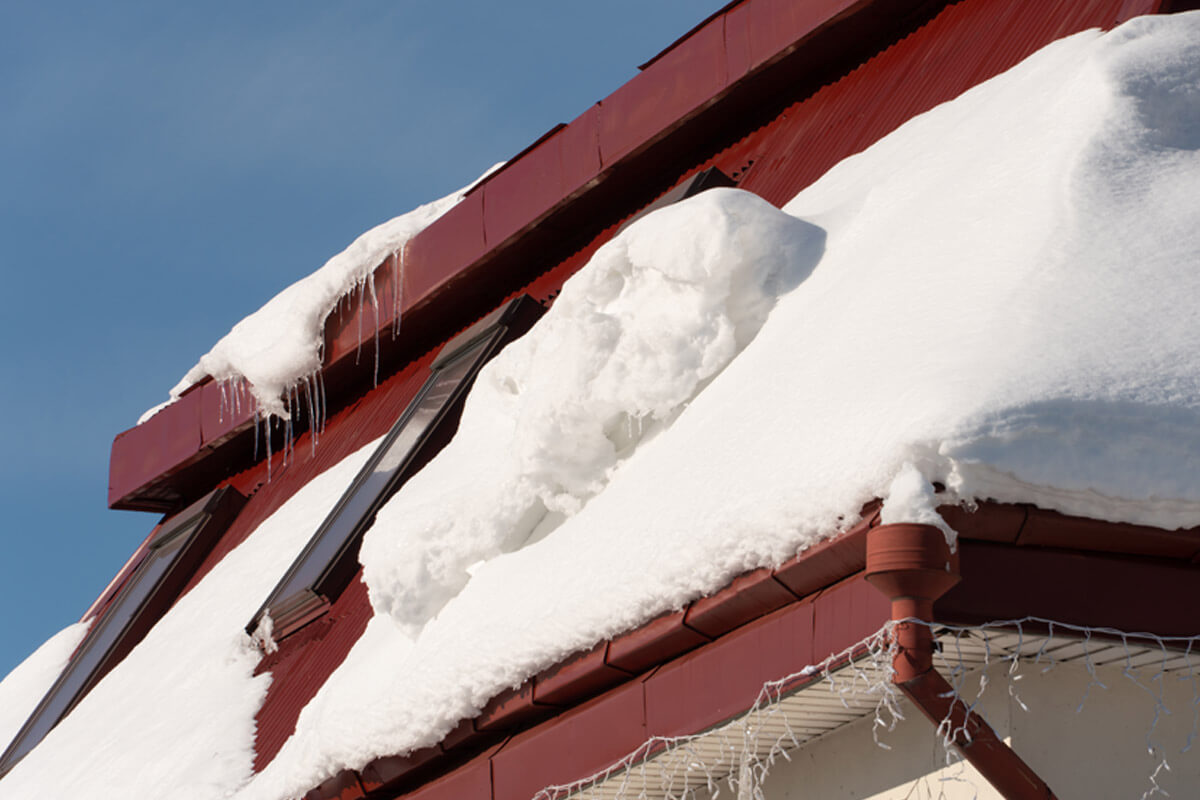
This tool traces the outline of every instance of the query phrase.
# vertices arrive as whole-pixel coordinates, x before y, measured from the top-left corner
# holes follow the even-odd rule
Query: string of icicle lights
[[[738,717],[704,733],[673,738],[653,737],[612,766],[576,782],[544,788],[533,800],[597,800],[715,798],[731,795],[738,800],[765,800],[764,785],[772,767],[806,742],[857,718],[872,717],[875,744],[889,750],[887,736],[903,718],[902,693],[892,682],[893,630],[899,622],[894,620],[860,642],[814,665],[764,685],[751,709]],[[1075,711],[1079,712],[1116,676],[1143,691],[1152,710],[1145,734],[1145,746],[1153,761],[1142,799],[1168,795],[1158,782],[1173,755],[1190,750],[1200,730],[1200,682],[1196,671],[1200,637],[1163,637],[1029,617],[962,627],[909,619],[903,622],[930,625],[938,645],[934,665],[954,689],[954,701],[987,720],[981,702],[989,692],[1002,691],[1023,713],[1034,713],[1021,697],[1022,679],[1069,664],[1080,666],[1085,679]],[[946,717],[934,733],[947,767],[958,767],[939,780],[969,781],[962,758],[951,743],[959,732]],[[1183,713],[1191,720],[1190,729],[1180,741],[1167,741],[1160,724],[1166,716]],[[1164,688],[1169,679],[1185,683],[1191,694],[1186,708],[1170,708]],[[814,708],[823,709],[817,722],[805,717]],[[824,709],[841,709],[842,721]]]

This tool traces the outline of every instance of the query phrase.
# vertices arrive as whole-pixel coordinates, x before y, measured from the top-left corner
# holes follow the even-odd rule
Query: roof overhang
[[[476,796],[507,800],[532,797],[544,788],[586,783],[597,796],[608,796],[623,780],[623,766],[662,758],[652,769],[676,770],[671,742],[688,741],[688,748],[715,748],[758,715],[766,685],[780,726],[789,728],[800,744],[875,711],[880,682],[863,677],[882,667],[864,660],[891,621],[891,602],[865,580],[867,538],[880,521],[873,504],[856,527],[803,552],[773,570],[758,570],[739,577],[726,588],[542,672],[492,701],[477,718],[464,722],[435,748],[373,761],[361,770],[343,772],[308,794],[311,800],[411,793],[422,798]],[[1136,631],[1163,638],[1200,634],[1200,530],[1172,531],[1072,517],[1027,506],[982,503],[972,511],[956,506],[939,509],[959,534],[961,582],[935,603],[934,618],[965,660],[959,667],[974,668],[987,656],[1055,654],[1059,662],[1089,654],[1098,662],[1133,656],[1136,664],[1164,659],[1150,642],[1116,648],[1099,634],[1086,650],[1068,626]],[[998,620],[1025,620],[1021,632],[984,627]],[[857,675],[859,687],[841,695],[851,673]],[[1063,623],[1054,631],[1039,619]],[[756,746],[774,746],[771,736]]]

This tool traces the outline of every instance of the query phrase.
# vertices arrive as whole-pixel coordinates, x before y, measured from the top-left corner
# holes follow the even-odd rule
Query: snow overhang
[[[402,272],[385,262],[373,272],[377,304],[359,303],[332,313],[326,323],[323,368],[330,412],[356,398],[373,381],[373,359],[358,357],[365,341],[378,335],[384,372],[432,347],[503,300],[516,288],[557,263],[669,187],[718,145],[753,121],[749,117],[796,87],[811,91],[860,62],[885,37],[916,22],[943,3],[918,0],[836,0],[819,4],[747,0],[729,5],[659,55],[634,78],[567,125],[558,126],[468,193],[464,200],[415,237],[405,251]],[[254,460],[255,409],[248,402],[233,410],[218,383],[210,381],[197,385],[141,425],[117,435],[111,451],[108,504],[115,509],[173,511]],[[393,339],[396,310],[404,319],[404,336]]]

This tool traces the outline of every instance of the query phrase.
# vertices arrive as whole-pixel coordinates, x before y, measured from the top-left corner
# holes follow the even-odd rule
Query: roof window
[[[215,542],[245,503],[245,498],[231,487],[216,490],[163,522],[158,533],[148,544],[146,553],[108,605],[102,611],[60,675],[0,758],[0,775],[4,774],[31,750],[115,666],[137,645],[179,596]]]
[[[265,616],[269,616],[269,630],[262,630],[274,642],[322,615],[347,586],[358,569],[357,557],[360,541],[380,508],[429,457],[443,446],[455,429],[464,398],[480,368],[507,344],[527,331],[545,309],[526,294],[503,306],[443,346],[431,365],[431,374],[303,550],[247,626],[247,632],[256,633]]]

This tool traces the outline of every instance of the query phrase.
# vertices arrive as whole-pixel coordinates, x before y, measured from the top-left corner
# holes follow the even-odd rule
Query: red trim
[[[582,699],[594,696],[604,690],[628,680],[633,675],[607,664],[609,643],[605,642],[589,651],[575,656],[539,674],[534,681],[534,703],[567,707]]]
[[[684,612],[677,612],[656,618],[642,627],[614,639],[608,650],[607,663],[631,674],[637,674],[706,643],[709,639],[684,624]]]
[[[1108,627],[1130,632],[1145,632],[1163,636],[1195,636],[1200,625],[1200,568],[1186,561],[1148,559],[1119,555],[1049,550],[1027,546],[1007,547],[986,542],[965,541],[960,544],[963,581],[935,604],[937,620],[966,624],[1030,616],[1088,627]],[[1102,532],[1107,523],[1092,521],[1089,527]]]
[[[759,569],[736,578],[731,585],[711,596],[695,601],[688,609],[684,618],[684,625],[711,638],[716,638],[746,623],[795,601],[797,597],[775,578],[771,570]]]
[[[482,762],[495,774],[495,798],[528,797],[546,785],[580,780],[620,759],[654,735],[673,736],[700,732],[745,711],[756,699],[761,686],[847,649],[879,629],[894,613],[888,598],[870,586],[861,571],[838,574],[832,565],[866,563],[865,539],[879,529],[874,514],[849,532],[806,551],[772,574],[775,581],[785,573],[792,585],[822,585],[805,596],[709,641],[683,621],[696,608],[713,608],[716,598],[733,598],[733,585],[752,596],[768,581],[764,570],[740,577],[727,589],[570,659],[495,699],[480,718],[460,724],[440,745],[409,757],[381,759],[363,769],[359,779],[368,792],[406,791],[444,770],[452,771],[418,790],[412,797],[448,798],[449,786],[461,787],[459,797],[488,798],[461,789],[469,784],[482,793]],[[1085,608],[1094,610],[1080,624],[1109,624],[1164,633],[1194,632],[1200,615],[1200,571],[1183,561],[1133,561],[1094,554],[1058,553],[1019,543],[1022,522],[1037,510],[982,502],[974,513],[956,510],[963,581],[935,603],[933,619],[948,622],[982,622],[1036,613],[1069,621]],[[1134,545],[1140,533],[1132,527],[1061,516],[1062,524],[1115,547],[1105,532]],[[914,666],[903,689],[940,722],[947,710],[937,706],[938,683]],[[515,732],[540,716],[552,715],[461,768],[461,754],[495,743],[500,728]],[[948,555],[940,531],[922,533],[943,548],[924,570],[940,581]],[[609,680],[615,680],[614,664],[645,674],[580,703]],[[1118,573],[1133,577],[1132,594],[1108,592]],[[928,655],[933,645],[908,642],[907,652]],[[892,582],[910,596],[916,591],[903,580]],[[988,737],[977,723],[969,720],[980,742]],[[876,574],[889,563],[872,560]],[[901,604],[901,616],[908,616],[914,606]],[[1130,603],[1130,598],[1145,593],[1145,602]],[[1150,620],[1162,617],[1165,624],[1155,627]],[[982,758],[1004,760],[1008,757],[984,754]],[[1021,775],[1011,763],[1003,771]],[[930,632],[928,626],[912,626],[914,631]],[[975,754],[993,751],[989,743]]]
[[[796,87],[818,78],[805,65],[778,63],[802,41],[809,43],[817,33],[838,41],[845,60],[853,61],[887,26],[921,4],[919,0],[881,0],[874,11],[866,0],[828,0],[798,4],[776,0],[746,0],[718,15],[662,55],[637,76],[563,128],[553,132],[467,195],[465,200],[414,238],[405,251],[403,310],[408,329],[437,340],[445,327],[490,308],[505,294],[528,279],[547,258],[553,264],[637,205],[640,191],[651,197],[712,152],[711,139],[722,126],[732,129],[751,123],[743,112],[764,97],[778,98],[777,85]],[[251,424],[248,409],[226,423],[212,410],[220,392],[204,385],[114,441],[110,470],[109,505],[116,508],[163,510],[181,505],[199,484],[221,470],[193,468],[219,451],[229,461],[227,445]],[[353,369],[360,329],[367,340],[378,330],[390,331],[394,309],[391,264],[385,262],[374,271],[379,306],[361,302],[352,311],[331,315],[326,344],[326,387],[344,392],[368,379],[372,369]],[[690,119],[719,103],[727,110],[707,116],[713,124],[689,125]],[[392,358],[411,341],[380,340]],[[734,46],[730,47],[726,20],[738,14]]]

